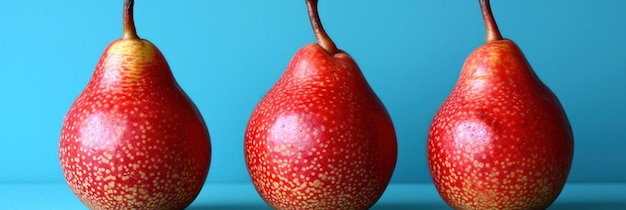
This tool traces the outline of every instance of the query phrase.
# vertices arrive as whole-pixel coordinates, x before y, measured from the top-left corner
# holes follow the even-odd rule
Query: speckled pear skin
[[[105,50],[87,86],[74,102],[65,117],[60,137],[59,154],[61,169],[70,188],[85,205],[91,209],[183,209],[195,199],[203,185],[208,173],[211,154],[209,133],[200,112],[176,82],[163,55],[153,44],[146,40],[133,38],[115,40]]]
[[[537,76],[516,44],[510,39],[489,42],[475,50],[466,60],[456,85],[434,117],[428,134],[427,151],[428,164],[435,186],[445,202],[455,209],[545,209],[558,197],[566,181],[572,162],[574,145],[572,130],[565,112],[556,96]]]
[[[251,115],[245,134],[245,159],[253,184],[264,200],[274,209],[366,209],[372,206],[380,197],[386,188],[395,167],[397,152],[396,137],[392,122],[385,108],[368,84],[354,60],[346,53],[341,51],[331,56],[317,44],[309,44],[298,51],[279,80],[261,100]]]

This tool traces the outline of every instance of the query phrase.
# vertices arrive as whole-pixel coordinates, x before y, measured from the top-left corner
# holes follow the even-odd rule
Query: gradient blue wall
[[[214,154],[208,182],[249,182],[243,158],[243,134],[249,115],[257,102],[279,77],[296,50],[314,40],[303,0],[139,1],[135,5],[136,24],[140,36],[154,42],[166,56],[178,81],[196,103],[203,114],[211,131]],[[57,154],[58,137],[64,114],[88,81],[102,51],[109,42],[121,36],[121,15],[122,1],[43,1],[3,1],[0,11],[0,182],[63,181]],[[466,56],[483,42],[485,32],[477,2],[472,0],[439,1],[435,0],[411,1],[339,1],[321,0],[319,9],[326,28],[339,47],[347,51],[356,59],[370,83],[387,107],[395,123],[400,147],[398,163],[393,182],[430,182],[425,157],[426,134],[432,116],[453,86]],[[540,77],[558,95],[568,114],[574,130],[576,143],[575,158],[569,182],[626,182],[626,165],[624,151],[626,144],[626,33],[626,1],[618,0],[592,1],[519,1],[493,0],[492,7],[503,34],[519,44]]]

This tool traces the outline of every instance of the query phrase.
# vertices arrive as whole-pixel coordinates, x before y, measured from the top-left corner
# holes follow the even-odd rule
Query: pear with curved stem
[[[196,198],[206,179],[210,163],[211,150],[208,130],[200,113],[194,104],[177,83],[165,58],[155,45],[137,35],[133,18],[133,0],[126,0],[124,4],[122,38],[111,42],[103,53],[87,86],[73,103],[65,117],[60,137],[59,154],[61,169],[70,188],[83,203],[91,209],[184,209]]]
[[[511,40],[502,38],[492,14],[488,0],[479,0],[487,32],[486,43],[471,53],[465,62],[457,82],[452,91],[435,115],[428,134],[427,151],[428,164],[435,186],[445,202],[455,209],[545,209],[558,197],[566,181],[572,163],[574,143],[572,130],[565,112],[556,96],[538,77],[517,45]]]
[[[316,0],[306,0],[311,24],[318,42],[304,46],[296,53],[282,76],[257,105],[250,117],[246,131],[244,143],[246,164],[254,186],[261,196],[274,209],[366,209],[372,206],[381,196],[389,182],[396,164],[397,150],[396,136],[392,122],[384,106],[371,88],[354,60],[345,52],[337,48],[324,30],[319,19]]]

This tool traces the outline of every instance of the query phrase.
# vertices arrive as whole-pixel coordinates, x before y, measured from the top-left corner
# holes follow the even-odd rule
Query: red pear
[[[87,86],[74,102],[65,118],[61,132],[59,149],[60,163],[65,178],[71,189],[82,202],[91,209],[183,209],[195,199],[204,183],[209,169],[211,151],[209,134],[204,121],[197,108],[176,82],[164,57],[158,49],[150,42],[137,36],[133,20],[133,0],[126,0],[124,4],[123,23],[123,37],[110,43],[102,55]]]
[[[368,209],[380,198],[389,182],[396,164],[397,146],[394,127],[386,109],[369,85],[356,63],[346,52],[338,49],[322,28],[317,11],[317,0],[306,0],[312,26],[318,42],[304,46],[295,55],[278,81],[261,100],[251,115],[245,134],[245,160],[253,183],[260,196],[274,209]]]
[[[479,0],[487,31],[486,43],[471,53],[465,63],[455,86],[434,117],[428,134],[427,153],[428,164],[436,188],[445,202],[455,209],[545,209],[558,197],[566,181],[572,162],[574,145],[572,130],[565,112],[556,96],[536,75],[518,46],[511,40],[502,38],[492,15],[488,0]]]

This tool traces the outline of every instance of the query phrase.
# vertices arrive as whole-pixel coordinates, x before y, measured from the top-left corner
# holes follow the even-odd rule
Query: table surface
[[[0,209],[10,209],[14,210],[25,209],[31,210],[42,209],[87,209],[74,195],[65,183],[0,183]],[[590,209],[594,210],[605,209],[626,209],[626,183],[621,184],[567,184],[557,200],[549,209],[562,210]],[[187,209],[191,210],[210,209],[270,209],[258,195],[251,184],[209,184],[205,185],[198,197]],[[377,203],[372,209],[395,209],[399,210],[408,209],[450,209],[440,198],[434,186],[427,184],[391,184]]]

